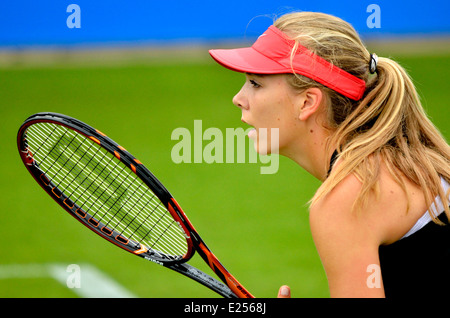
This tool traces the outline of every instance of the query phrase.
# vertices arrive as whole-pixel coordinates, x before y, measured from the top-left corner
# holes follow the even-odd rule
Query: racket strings
[[[187,243],[182,231],[161,202],[142,180],[113,155],[105,149],[91,140],[76,132],[63,126],[47,123],[39,123],[29,127],[27,133],[27,143],[39,167],[51,182],[76,204],[105,225],[132,240],[143,244],[154,251],[175,258],[182,256],[187,252]]]
[[[167,231],[167,227],[168,229],[167,225],[166,228],[159,232],[163,233],[166,233]],[[152,226],[152,229],[156,227],[154,226],[158,224],[156,224]],[[142,240],[141,238],[141,241],[146,238],[145,237],[145,235]],[[161,217],[157,220],[161,221]],[[173,221],[173,219],[171,223],[172,225]],[[160,202],[158,202],[159,204],[160,206]],[[129,223],[127,227],[130,225]],[[161,237],[161,236],[162,235],[158,236]],[[152,213],[154,212],[153,210]],[[152,246],[154,247],[153,244]],[[60,157],[59,155],[58,157]],[[141,224],[140,226],[142,226]],[[150,232],[149,230],[148,232]],[[98,187],[97,188],[98,190]],[[169,225],[170,227],[170,224]]]

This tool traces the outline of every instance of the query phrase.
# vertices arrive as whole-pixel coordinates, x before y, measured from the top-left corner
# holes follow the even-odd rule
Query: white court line
[[[80,283],[79,287],[69,288],[79,296],[85,298],[135,298],[137,297],[110,277],[93,266],[89,264],[79,264],[80,276]],[[69,268],[69,265],[54,263],[46,264],[6,264],[0,265],[0,279],[53,278],[64,286],[68,288],[68,281],[73,273]]]

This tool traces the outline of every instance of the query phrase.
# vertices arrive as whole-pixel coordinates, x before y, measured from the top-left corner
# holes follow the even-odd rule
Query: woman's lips
[[[257,132],[255,128],[253,128],[248,132],[247,136],[251,139],[256,140],[256,138]],[[251,126],[250,124],[246,122],[242,117],[241,120],[242,122]]]

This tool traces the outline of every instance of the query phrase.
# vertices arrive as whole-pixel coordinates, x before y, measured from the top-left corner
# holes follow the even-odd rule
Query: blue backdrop
[[[252,40],[273,22],[268,16],[285,13],[293,10],[312,11],[320,11],[336,15],[351,23],[363,37],[446,35],[450,34],[450,0],[408,1],[371,0],[311,1],[282,1],[272,0],[248,1],[230,0],[218,2],[213,1],[133,0],[25,0],[2,0],[0,4],[0,47],[23,47],[31,45],[54,45],[133,44],[139,43],[150,44],[160,44],[178,42],[207,42],[234,39],[243,39]],[[366,10],[371,3],[380,7],[380,28],[368,27],[367,20],[371,13]],[[76,4],[80,9],[78,22],[80,27],[69,28],[67,18],[72,14],[66,10],[70,4]]]

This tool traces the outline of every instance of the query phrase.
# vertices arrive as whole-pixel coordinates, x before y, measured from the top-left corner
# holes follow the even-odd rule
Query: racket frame
[[[35,180],[60,206],[81,223],[94,232],[115,245],[133,254],[176,271],[200,283],[226,298],[254,298],[251,294],[230,274],[205,244],[177,202],[159,180],[136,158],[124,148],[100,131],[74,118],[62,114],[47,112],[41,112],[27,118],[18,130],[17,143],[21,159],[28,170]],[[39,167],[28,147],[25,136],[28,127],[37,123],[49,123],[63,126],[75,131],[96,143],[113,155],[130,169],[152,190],[172,216],[184,233],[187,243],[187,251],[182,257],[176,258],[162,257],[144,245],[131,240],[97,220],[71,200],[48,179]],[[193,255],[197,252],[222,281],[224,284],[186,263]]]

